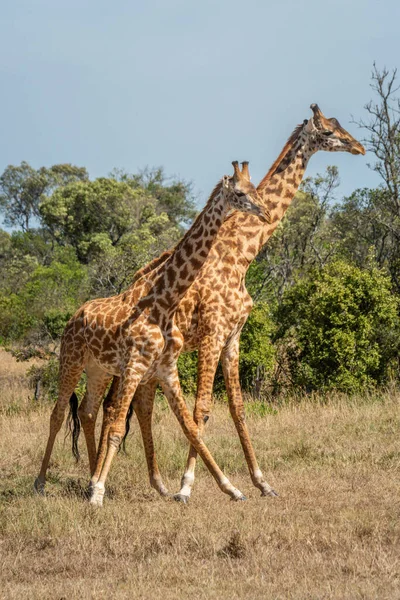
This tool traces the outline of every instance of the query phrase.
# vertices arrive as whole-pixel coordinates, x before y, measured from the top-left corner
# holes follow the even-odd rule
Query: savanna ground
[[[31,491],[46,442],[51,405],[33,401],[25,379],[26,367],[0,351],[0,473],[0,598],[52,600],[150,598],[174,599],[331,598],[400,598],[400,394],[394,391],[352,400],[336,396],[323,402],[314,400],[292,401],[272,411],[257,403],[248,403],[248,421],[256,451],[268,480],[281,495],[276,499],[261,498],[251,484],[239,443],[226,406],[217,403],[207,429],[207,441],[217,460],[236,485],[249,497],[246,503],[233,503],[222,493],[200,463],[191,503],[187,507],[161,498],[149,488],[140,437],[135,423],[127,445],[128,455],[119,454],[113,465],[104,506],[101,510],[90,507],[83,496],[89,468],[81,439],[83,459],[77,466],[70,454],[70,440],[60,434],[51,463],[47,498],[37,497]],[[170,491],[177,491],[187,451],[185,440],[167,406],[159,400],[155,414],[155,432],[159,462]]]

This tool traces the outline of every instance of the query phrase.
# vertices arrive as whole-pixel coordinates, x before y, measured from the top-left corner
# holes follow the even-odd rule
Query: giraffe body
[[[301,182],[310,157],[319,150],[334,151],[344,151],[354,154],[366,154],[363,146],[341,127],[336,119],[326,119],[316,105],[312,105],[313,117],[297,127],[257,189],[270,213],[270,222],[259,228],[254,217],[234,212],[223,224],[206,261],[193,284],[181,302],[175,314],[175,322],[184,340],[183,351],[198,350],[198,386],[193,417],[201,433],[212,409],[212,388],[218,360],[221,359],[231,415],[237,429],[253,483],[265,497],[276,495],[265,479],[258,465],[246,425],[239,379],[239,340],[241,331],[252,308],[252,300],[245,286],[245,277],[248,267],[271,236],[284,216]],[[160,491],[164,489],[156,462],[151,434],[151,419],[144,423],[142,413],[151,414],[155,390],[155,382],[151,381],[148,388],[139,385],[133,404],[142,432],[151,485]],[[187,503],[193,485],[195,464],[197,453],[192,446],[177,499]],[[113,402],[114,384],[105,400],[105,427],[107,427],[107,409]],[[149,394],[150,386],[154,392]],[[150,264],[145,270],[152,269]]]
[[[74,390],[84,367],[88,377],[87,393],[83,402],[82,423],[87,441],[92,473],[92,504],[101,505],[105,487],[105,481],[114,455],[124,433],[126,413],[132,396],[141,381],[147,381],[157,372],[171,406],[190,441],[195,444],[222,488],[234,498],[243,496],[223,475],[202,440],[188,412],[180,390],[176,361],[183,344],[182,337],[173,319],[176,309],[207,257],[213,241],[219,230],[228,211],[231,207],[257,215],[260,222],[268,218],[266,211],[257,204],[258,195],[248,178],[243,177],[236,161],[234,177],[224,177],[214,190],[205,208],[168,258],[155,269],[134,282],[126,292],[111,298],[93,300],[82,306],[67,324],[62,340],[60,358],[59,397],[51,416],[49,438],[40,473],[34,487],[40,491],[44,488],[45,475],[56,435],[62,423],[66,405]],[[95,461],[94,419],[111,374],[120,377],[115,404],[109,412],[112,417],[107,436],[102,438],[103,446],[107,445],[107,450]]]

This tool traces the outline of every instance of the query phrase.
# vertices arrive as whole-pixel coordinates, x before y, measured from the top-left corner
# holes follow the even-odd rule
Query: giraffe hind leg
[[[256,487],[261,491],[261,496],[276,497],[278,496],[277,492],[267,483],[262,472],[259,467],[250,437],[245,419],[245,413],[239,377],[239,334],[228,347],[224,348],[222,355],[222,363],[223,371],[228,397],[229,409],[238,434],[249,470],[253,484]]]
[[[58,391],[58,398],[51,415],[50,420],[50,430],[45,452],[39,474],[34,484],[34,490],[40,494],[44,493],[46,473],[52,452],[55,440],[64,420],[65,410],[78,383],[84,367],[85,355],[84,351],[81,352],[80,359],[72,365],[67,362],[63,363],[63,349],[62,347],[60,358],[60,369]]]
[[[150,484],[161,496],[168,497],[169,493],[162,480],[156,458],[153,440],[152,429],[152,417],[155,395],[157,384],[157,380],[153,380],[145,384],[138,386],[133,401],[133,407],[139,423],[146,459],[148,469]]]
[[[211,412],[212,404],[212,399],[213,383],[221,349],[221,344],[216,340],[209,336],[203,339],[199,349],[198,360],[198,378],[196,400],[193,414],[193,418],[198,428],[199,434],[202,437],[205,424],[207,421]],[[192,446],[190,446],[188,457],[185,470],[181,480],[181,487],[178,493],[174,495],[174,499],[179,502],[188,504],[194,482],[197,453],[196,449]]]
[[[76,325],[76,321],[70,321],[66,328],[61,342],[60,361],[60,369],[58,377],[58,398],[50,417],[50,430],[45,452],[39,474],[35,481],[34,488],[39,494],[43,494],[46,481],[46,473],[49,463],[55,440],[64,420],[65,410],[67,405],[74,393],[80,377],[84,368],[87,357],[87,350],[83,340],[80,343],[77,337],[73,346],[74,353],[71,352],[71,339],[75,330]],[[73,397],[72,402],[76,402]]]

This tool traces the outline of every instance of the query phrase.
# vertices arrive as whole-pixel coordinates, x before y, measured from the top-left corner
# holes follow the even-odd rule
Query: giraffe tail
[[[126,450],[126,439],[130,430],[130,424],[131,418],[133,414],[134,408],[134,397],[131,401],[126,417],[125,433],[122,439],[122,443],[121,446],[125,454],[127,453]]]
[[[77,396],[74,391],[69,401],[70,409],[67,421],[67,426],[72,436],[72,453],[78,463],[80,456],[78,442],[81,426],[80,420],[78,414],[78,410],[79,402]]]

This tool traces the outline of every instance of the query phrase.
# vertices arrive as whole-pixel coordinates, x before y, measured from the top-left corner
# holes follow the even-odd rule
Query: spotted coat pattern
[[[257,188],[263,203],[270,213],[271,221],[260,228],[253,216],[235,213],[226,220],[219,233],[208,258],[193,284],[181,302],[174,318],[184,340],[183,352],[198,349],[198,381],[194,417],[201,434],[212,408],[212,388],[218,361],[221,360],[228,397],[229,408],[240,439],[253,484],[266,496],[272,496],[276,494],[266,481],[259,467],[250,439],[245,417],[239,378],[239,340],[241,331],[252,308],[252,300],[245,287],[245,278],[248,267],[269,239],[284,216],[301,182],[310,157],[317,151],[344,151],[353,154],[365,154],[364,147],[342,127],[336,119],[327,119],[316,105],[312,105],[313,116],[298,126]],[[135,395],[133,404],[142,432],[151,485],[161,493],[165,493],[154,452],[151,428],[151,416],[155,386],[154,380],[149,387],[140,385]],[[197,451],[191,447],[180,491],[175,498],[184,502],[189,498],[194,479],[194,473]],[[114,382],[105,401],[106,412],[108,406],[113,404]],[[145,424],[141,415],[145,409],[147,417]],[[102,425],[107,428],[107,411]],[[153,263],[165,259],[167,252]],[[144,269],[151,270],[152,263]]]
[[[215,238],[229,210],[234,209],[253,214],[260,224],[268,219],[268,213],[260,204],[256,190],[234,161],[234,175],[223,179],[215,188],[206,206],[190,229],[167,259],[150,272],[142,274],[126,292],[111,298],[93,300],[83,305],[69,321],[62,337],[60,357],[59,396],[50,419],[50,433],[40,473],[35,485],[38,492],[43,490],[46,472],[55,438],[62,424],[66,405],[74,391],[82,371],[86,370],[88,381],[86,394],[80,411],[81,419],[87,441],[92,474],[92,488],[91,503],[102,505],[106,478],[113,458],[125,431],[125,418],[132,397],[139,383],[149,381],[157,374],[172,408],[190,442],[196,447],[223,490],[234,498],[243,496],[223,475],[199,435],[198,428],[188,411],[180,390],[176,362],[183,345],[182,334],[176,326],[173,318],[177,307],[207,258]],[[107,433],[101,438],[106,450],[96,461],[94,433],[94,423],[100,401],[112,374],[120,378],[114,404],[107,413],[111,419]]]

